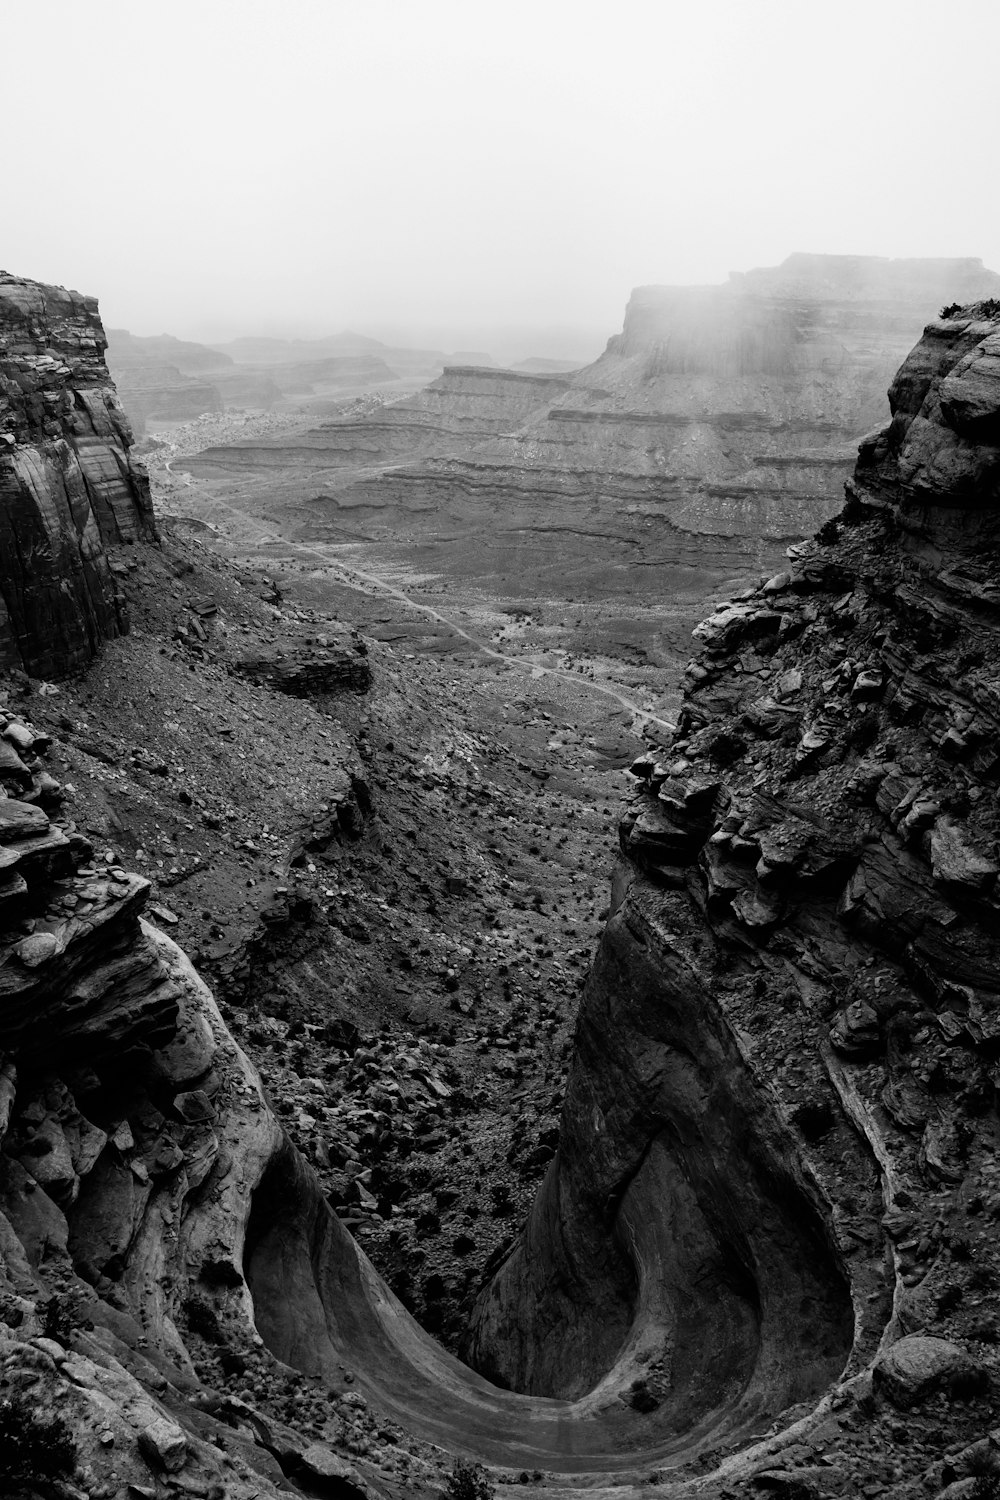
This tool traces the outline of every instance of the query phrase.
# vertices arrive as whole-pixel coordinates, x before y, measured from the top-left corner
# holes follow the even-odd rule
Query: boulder
[[[138,1440],[140,1449],[150,1466],[171,1474],[179,1471],[186,1463],[188,1447],[186,1435],[180,1427],[163,1417],[157,1417],[141,1430]]]
[[[934,878],[943,884],[958,887],[972,893],[985,892],[992,888],[1000,871],[1000,866],[977,851],[959,826],[946,817],[938,817],[930,836],[930,853]]]
[[[961,1346],[944,1339],[921,1335],[911,1335],[901,1339],[880,1355],[873,1369],[874,1386],[897,1408],[906,1409],[920,1402],[959,1375],[972,1373],[975,1363]]]

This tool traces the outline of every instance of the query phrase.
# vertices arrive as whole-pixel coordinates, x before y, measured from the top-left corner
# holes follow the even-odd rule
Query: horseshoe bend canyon
[[[95,298],[0,272],[0,1465],[35,1442],[38,1495],[243,1500],[285,1494],[485,1500],[503,1485],[563,1496],[655,1489],[673,1497],[992,1496],[1000,1469],[1000,277],[977,262],[801,255],[713,287],[639,288],[603,355],[579,370],[540,360],[516,370],[359,341],[239,341],[225,349],[104,331]]]

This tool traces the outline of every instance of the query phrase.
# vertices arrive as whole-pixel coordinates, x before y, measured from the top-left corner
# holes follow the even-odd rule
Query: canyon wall
[[[735,1380],[729,1399],[744,1403],[787,1357],[803,1381],[833,1376],[846,1348],[836,1300],[837,1275],[845,1276],[855,1306],[850,1374],[864,1365],[903,1334],[949,1345],[949,1357],[997,1366],[982,1288],[994,1285],[1000,964],[1000,822],[995,795],[1000,725],[1000,306],[990,300],[932,322],[891,385],[891,423],[863,443],[844,512],[812,542],[797,545],[783,570],[701,624],[674,739],[635,760],[633,802],[621,825],[615,907],[583,1002],[558,1154],[520,1242],[481,1299],[468,1353],[479,1367],[516,1388],[557,1395],[592,1383],[613,1360],[631,1360],[645,1400],[687,1407],[692,1391]]]
[[[1000,277],[974,260],[889,261],[871,257],[792,255],[779,267],[749,272],[717,287],[640,287],[628,303],[623,329],[597,361],[575,374],[533,379],[518,373],[455,366],[418,394],[360,417],[333,420],[294,435],[211,448],[182,464],[201,480],[227,485],[257,476],[315,540],[338,543],[347,531],[379,546],[420,547],[421,567],[507,597],[605,599],[621,606],[668,595],[682,606],[677,645],[716,594],[732,590],[741,574],[776,569],[787,542],[812,533],[838,503],[860,439],[882,419],[886,387],[923,326],[946,303],[1000,295]]]
[[[7,683],[0,698],[0,1351],[6,1381],[72,1418],[87,1493],[107,1496],[128,1485],[244,1499],[300,1487],[356,1500],[413,1486],[397,1455],[429,1442],[519,1469],[529,1490],[658,1483],[677,1495],[735,1493],[750,1479],[786,1495],[851,1494],[893,1462],[875,1492],[909,1497],[967,1473],[996,1425],[998,1146],[1000,617],[1000,315],[985,301],[932,323],[891,386],[891,423],[863,443],[845,509],[776,573],[700,624],[676,734],[635,759],[609,923],[584,993],[558,1151],[524,1232],[481,1295],[467,1350],[479,1373],[439,1349],[387,1290],[336,1216],[186,956],[144,917],[150,885],[95,848],[73,823],[69,790],[47,769],[54,746]],[[15,291],[54,350],[92,327],[91,384],[34,385],[4,412],[12,453],[48,443],[85,467],[88,433],[70,425],[77,402],[104,400],[96,309],[72,295],[17,282]],[[153,523],[123,479],[94,495],[140,537]],[[363,1472],[315,1432],[334,1403]],[[18,550],[4,546],[2,580],[21,576]],[[328,787],[327,836],[336,839],[340,810]],[[47,637],[21,634],[31,657],[50,649]],[[22,491],[3,491],[5,525]],[[86,1321],[69,1319],[70,1300],[84,1299]],[[240,1391],[216,1389],[228,1367]]]
[[[0,667],[18,666],[38,676],[58,676],[86,665],[103,641],[127,628],[127,618],[109,555],[112,548],[156,537],[146,473],[130,459],[131,432],[104,362],[105,339],[95,299],[0,273],[0,537],[4,562],[0,579]]]
[[[839,501],[844,469],[852,463],[859,439],[881,419],[887,383],[928,319],[945,303],[1000,295],[1000,277],[974,260],[884,260],[873,257],[791,255],[781,266],[735,275],[720,287],[641,287],[630,297],[623,328],[596,362],[572,376],[535,378],[514,372],[455,367],[414,396],[358,420],[338,420],[293,438],[207,451],[192,465],[193,473],[222,468],[296,468],[327,471],[392,462],[391,476],[363,476],[360,493],[340,497],[340,504],[392,511],[401,482],[444,510],[450,498],[481,492],[512,472],[539,518],[551,501],[570,500],[579,508],[603,496],[618,521],[658,520],[695,535],[790,538],[810,532]]]

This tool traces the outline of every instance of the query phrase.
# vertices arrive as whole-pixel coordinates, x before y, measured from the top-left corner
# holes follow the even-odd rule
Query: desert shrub
[[[19,1487],[54,1478],[73,1469],[76,1461],[76,1445],[66,1424],[57,1418],[45,1419],[36,1415],[24,1399],[15,1396],[0,1399],[0,1493],[10,1494]]]
[[[985,1444],[974,1444],[966,1453],[966,1470],[969,1477],[988,1477],[1000,1482],[1000,1457],[988,1439]],[[1000,1490],[992,1492],[997,1494],[1000,1500]]]
[[[948,319],[961,315],[979,318],[991,318],[1000,316],[1000,299],[992,298],[965,305],[954,303],[949,304],[941,308],[939,316],[943,319]]]
[[[449,1476],[444,1493],[447,1500],[494,1500],[495,1491],[494,1486],[488,1475],[481,1465],[461,1460],[457,1460]]]
[[[734,731],[721,728],[711,739],[707,747],[709,755],[714,764],[724,770],[736,763],[746,752],[748,748],[747,741]]]
[[[64,1345],[68,1344],[74,1331],[81,1328],[92,1328],[92,1324],[83,1311],[79,1298],[71,1293],[54,1293],[45,1305],[43,1324],[43,1335]]]
[[[221,1338],[221,1329],[216,1311],[203,1296],[193,1295],[187,1298],[184,1307],[189,1331],[203,1338],[209,1342],[219,1342]]]

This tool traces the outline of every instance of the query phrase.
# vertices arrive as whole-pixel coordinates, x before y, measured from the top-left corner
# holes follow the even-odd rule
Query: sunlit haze
[[[719,281],[731,270],[778,263],[792,250],[896,256],[975,256],[1000,269],[1000,202],[986,172],[1000,119],[986,60],[999,54],[1000,10],[993,0],[842,0],[836,7],[795,0],[505,0],[502,5],[453,0],[106,0],[99,8],[45,0],[4,10],[4,99],[7,124],[0,265],[12,272],[98,294],[106,325],[215,340],[245,333],[319,336],[346,329],[443,347],[488,348],[511,338],[552,353],[577,341],[583,354],[618,327],[630,288],[639,284]]]

